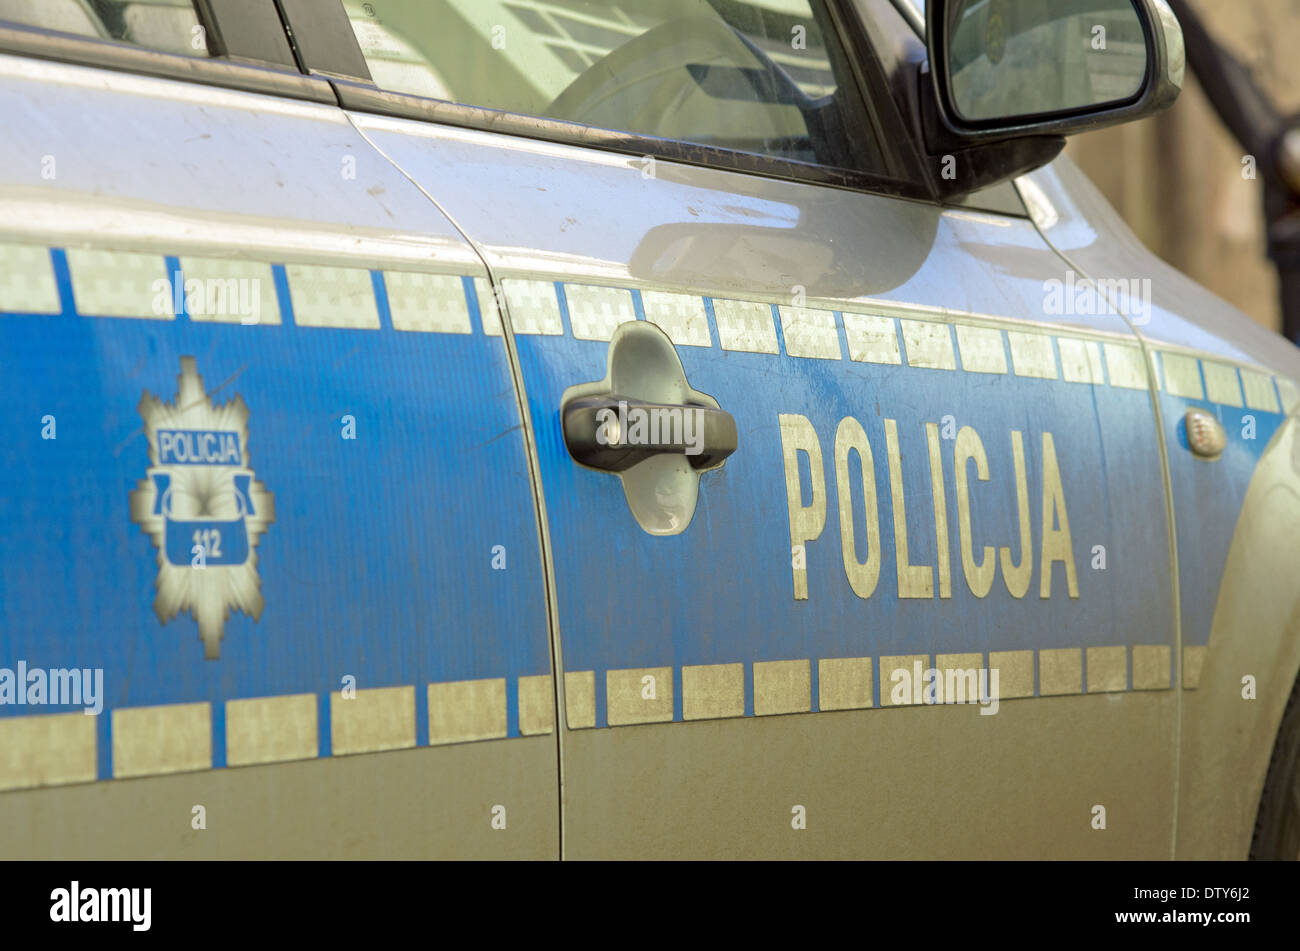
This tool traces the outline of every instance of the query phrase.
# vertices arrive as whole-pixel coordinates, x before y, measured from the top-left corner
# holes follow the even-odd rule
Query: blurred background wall
[[[1106,195],[1138,235],[1157,254],[1268,328],[1281,328],[1276,272],[1267,256],[1260,181],[1243,179],[1243,152],[1218,119],[1190,70],[1182,93],[1173,108],[1153,118],[1071,138],[1067,150]],[[1251,70],[1284,114],[1300,112],[1300,0],[1191,0],[1213,37]]]

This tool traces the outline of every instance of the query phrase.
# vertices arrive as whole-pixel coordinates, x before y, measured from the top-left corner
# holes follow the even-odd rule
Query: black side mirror
[[[1062,149],[1064,136],[1151,115],[1171,105],[1181,90],[1186,66],[1181,27],[1165,0],[929,0],[926,13],[929,61],[922,74],[925,136],[930,155],[953,157],[935,176],[936,190],[947,199],[1042,166]]]

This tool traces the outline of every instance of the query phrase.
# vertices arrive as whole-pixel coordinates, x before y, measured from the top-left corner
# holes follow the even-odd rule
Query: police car
[[[1161,0],[653,0],[0,0],[0,842],[7,857],[1295,857],[1300,532],[1299,352],[1148,254],[1061,151],[1064,135],[1164,109],[1183,84],[1181,32]]]

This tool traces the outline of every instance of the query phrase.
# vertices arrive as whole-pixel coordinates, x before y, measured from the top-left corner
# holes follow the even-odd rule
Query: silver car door
[[[1172,687],[1174,633],[1164,484],[1145,362],[1131,327],[1116,313],[1077,314],[1063,303],[1075,279],[1026,216],[937,207],[919,195],[881,91],[891,60],[917,59],[917,42],[892,6],[868,3],[859,21],[839,5],[791,2],[690,4],[422,3],[344,3],[373,73],[336,84],[357,128],[441,206],[485,258],[501,296],[526,395],[544,505],[562,681],[565,855],[574,856],[1169,856],[1172,840],[1176,700]],[[561,409],[595,393],[628,409],[718,409],[734,417],[739,446],[719,468],[659,457],[617,475],[576,459]],[[850,114],[847,124],[876,138],[835,153],[855,169],[823,164],[811,144],[784,107],[853,99],[856,63],[874,116]],[[632,416],[615,416],[613,443],[636,443]],[[852,39],[866,25],[878,52]]]

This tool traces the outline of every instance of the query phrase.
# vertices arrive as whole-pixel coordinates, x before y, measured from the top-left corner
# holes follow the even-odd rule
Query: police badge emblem
[[[158,571],[154,609],[163,625],[186,610],[196,620],[206,659],[218,659],[226,621],[232,608],[259,620],[263,606],[255,548],[274,517],[274,499],[262,483],[254,481],[248,448],[248,409],[240,396],[218,407],[207,395],[193,356],[182,356],[176,401],[167,403],[145,391],[137,407],[145,423],[151,466],[130,497],[130,516],[152,540],[157,550]]]

